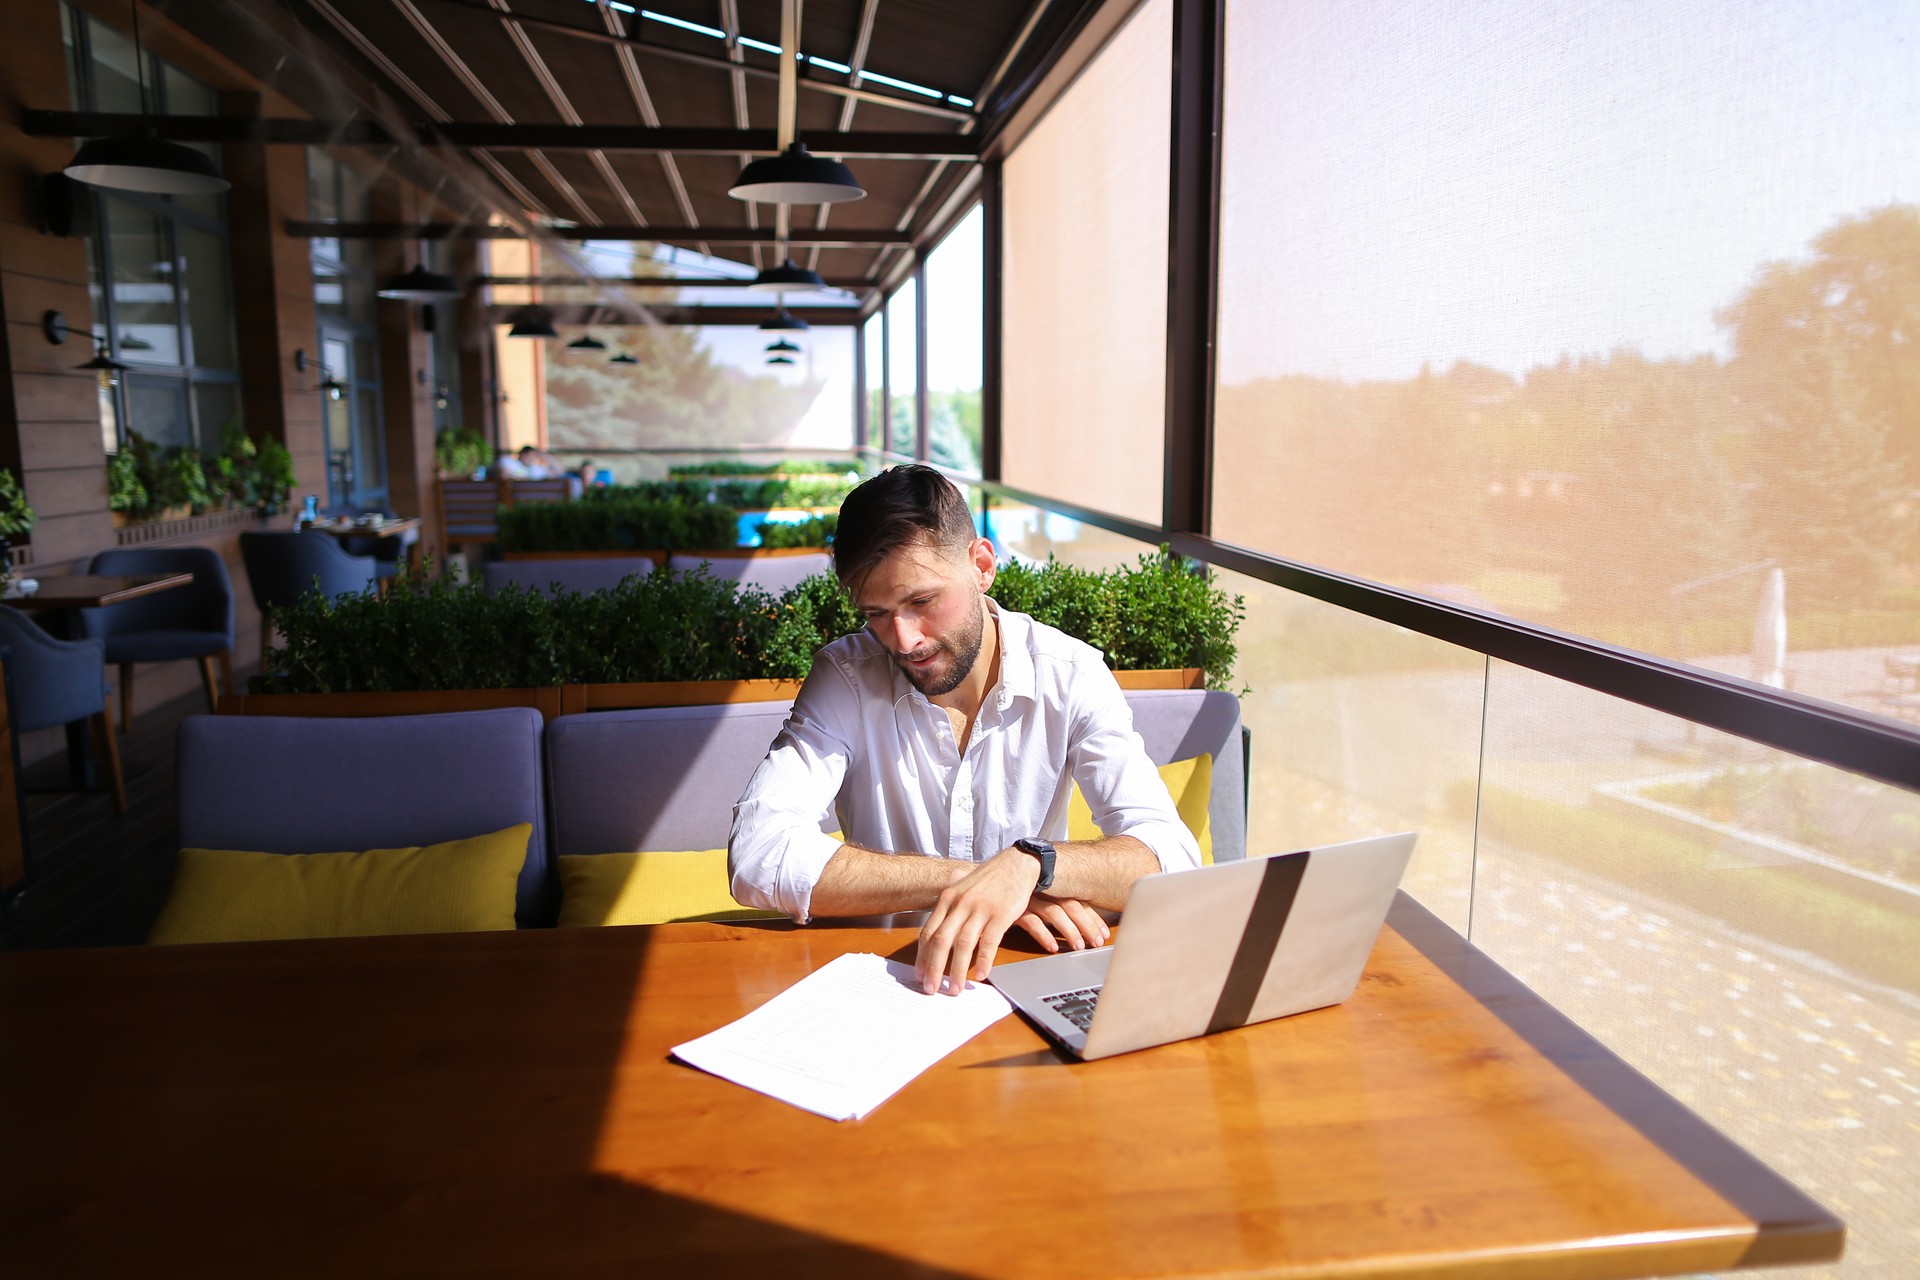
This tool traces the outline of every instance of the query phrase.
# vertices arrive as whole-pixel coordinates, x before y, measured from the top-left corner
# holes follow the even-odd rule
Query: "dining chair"
[[[123,576],[186,572],[194,576],[190,586],[159,592],[110,606],[80,611],[83,636],[105,640],[105,661],[119,665],[122,706],[119,731],[125,735],[133,717],[135,664],[197,659],[210,711],[216,709],[221,690],[232,691],[232,654],[235,630],[235,605],[231,580],[220,552],[207,546],[170,548],[123,548],[95,554],[87,570],[92,575]]]
[[[327,600],[360,594],[377,586],[378,574],[374,559],[348,553],[328,534],[282,531],[245,531],[238,535],[241,555],[252,596],[261,613],[261,653],[263,673],[266,666],[272,610],[290,605],[317,589]]]
[[[74,640],[57,639],[16,609],[0,606],[0,649],[5,649],[13,692],[10,724],[16,734],[88,720],[94,736],[95,750],[106,764],[115,810],[125,813],[127,801],[118,747],[111,723],[110,696],[105,677],[104,641],[98,638]]]

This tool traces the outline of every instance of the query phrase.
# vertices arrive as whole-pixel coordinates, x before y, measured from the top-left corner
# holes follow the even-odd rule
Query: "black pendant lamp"
[[[761,323],[757,328],[764,333],[780,334],[804,332],[810,330],[810,325],[802,319],[791,316],[781,305],[773,319]]]
[[[764,350],[770,355],[791,355],[800,353],[803,349],[795,343],[782,339],[768,345]]]
[[[389,278],[377,292],[377,296],[387,299],[428,302],[460,297],[462,292],[459,285],[451,277],[427,270],[424,264],[417,264],[406,272]]]
[[[783,355],[776,355],[771,357],[765,362],[769,365],[780,365],[791,366],[796,363],[791,357]]]
[[[220,174],[208,156],[185,145],[157,138],[149,125],[131,135],[90,139],[81,146],[64,170],[68,178],[105,188],[161,194],[214,194],[228,190],[231,184]],[[148,111],[144,61],[139,32],[139,2],[133,4],[133,45],[143,118]]]
[[[551,311],[541,306],[527,306],[514,313],[508,337],[518,337],[552,339],[559,336],[552,323]]]
[[[761,270],[747,289],[758,291],[782,291],[795,288],[825,289],[824,281],[817,272],[798,266],[789,257],[779,265]]]
[[[637,366],[641,363],[630,354],[623,352],[612,357],[608,363],[612,365]]]
[[[603,351],[607,349],[606,344],[589,335],[583,335],[567,344],[566,349],[572,351]]]
[[[864,198],[866,191],[860,186],[849,168],[841,162],[810,154],[802,143],[796,140],[778,155],[754,160],[745,166],[728,194],[737,199],[765,203],[838,203]]]
[[[108,353],[105,338],[96,338],[96,352],[93,358],[75,367],[82,370],[109,372],[127,371],[131,366],[116,359]]]

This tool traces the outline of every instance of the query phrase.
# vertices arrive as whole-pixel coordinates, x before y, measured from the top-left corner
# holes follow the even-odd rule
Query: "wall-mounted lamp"
[[[293,365],[297,372],[306,372],[309,362],[304,349],[296,349],[292,356]]]
[[[433,403],[436,409],[446,409],[450,399],[450,389],[447,383],[443,382],[436,385]]]
[[[117,373],[132,367],[119,361],[108,353],[107,344],[105,337],[95,337],[96,352],[93,358],[75,367],[78,369],[96,371],[102,388],[111,387],[117,382]]]
[[[346,384],[325,366],[321,366],[322,380],[319,386],[329,401],[338,402],[344,398],[347,388]]]
[[[51,345],[63,345],[69,335],[70,329],[63,313],[57,310],[48,310],[43,314],[42,323],[43,334]]]

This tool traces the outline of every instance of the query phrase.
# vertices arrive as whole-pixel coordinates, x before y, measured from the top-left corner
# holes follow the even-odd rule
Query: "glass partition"
[[[984,317],[983,208],[977,204],[926,258],[929,459],[934,464],[977,476],[981,468]]]
[[[887,386],[889,411],[886,447],[891,452],[912,456],[916,454],[918,433],[917,414],[918,362],[917,284],[915,278],[908,278],[889,299],[886,305],[887,344]]]
[[[1486,743],[1471,940],[1609,1047],[1848,1222],[1846,1262],[1801,1275],[1880,1275],[1920,1269],[1920,972],[1920,795],[1860,779],[1496,661],[1486,691]]]

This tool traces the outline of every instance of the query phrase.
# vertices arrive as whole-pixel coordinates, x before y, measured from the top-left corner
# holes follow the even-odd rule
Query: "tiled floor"
[[[197,694],[138,716],[122,743],[129,803],[127,814],[117,814],[106,791],[72,791],[64,754],[37,762],[24,773],[28,873],[20,887],[0,901],[0,947],[11,950],[56,947],[131,945],[141,943],[168,890],[176,847],[174,744],[176,727],[186,716],[205,713],[205,702]]]

